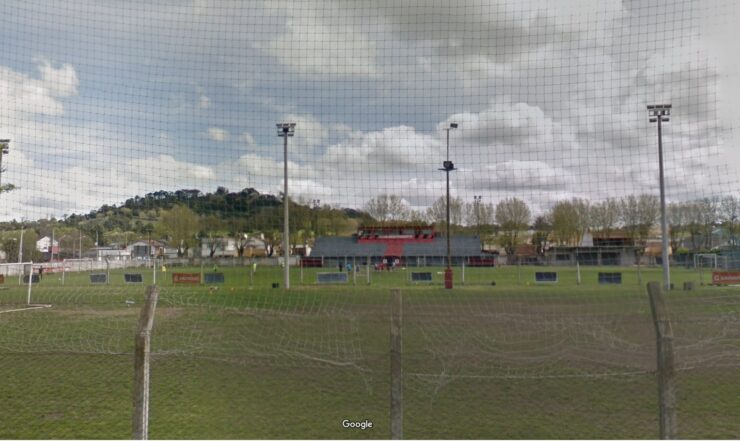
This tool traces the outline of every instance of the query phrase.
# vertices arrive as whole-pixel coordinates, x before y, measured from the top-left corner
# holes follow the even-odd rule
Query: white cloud
[[[376,43],[361,27],[355,26],[356,22],[351,13],[338,15],[328,13],[328,9],[341,6],[318,2],[313,4],[316,9],[295,8],[290,2],[283,10],[289,14],[286,20],[284,32],[268,43],[259,45],[259,47],[276,57],[282,64],[295,71],[304,74],[346,76],[361,76],[370,77],[376,75]]]
[[[229,140],[229,132],[225,129],[214,127],[210,127],[208,130],[208,135],[210,139],[219,142],[223,142]]]
[[[201,94],[199,97],[198,103],[198,107],[202,109],[208,109],[212,106],[210,98],[208,96]]]
[[[313,115],[307,115],[287,114],[282,121],[296,123],[295,134],[291,143],[296,145],[299,153],[303,149],[307,148],[311,149],[318,146],[323,143],[328,136],[329,131]],[[314,153],[310,149],[309,153]]]
[[[44,85],[51,95],[55,97],[67,97],[77,95],[77,89],[79,82],[75,68],[66,63],[57,69],[53,67],[51,61],[44,60],[39,63],[39,68]]]
[[[249,132],[245,131],[240,135],[240,137],[239,138],[241,142],[245,143],[247,147],[254,147],[256,146],[256,142],[254,138]]]
[[[35,114],[60,115],[64,113],[63,103],[56,98],[68,97],[76,94],[78,82],[74,68],[66,64],[59,69],[55,69],[47,62],[42,62],[38,67],[41,74],[41,79],[35,79],[27,75],[19,73],[6,67],[0,66],[0,120],[0,130],[12,136],[12,131],[10,127],[18,123],[18,121],[28,117],[22,114]]]

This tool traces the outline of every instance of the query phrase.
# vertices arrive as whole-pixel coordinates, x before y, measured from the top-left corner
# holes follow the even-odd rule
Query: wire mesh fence
[[[585,286],[563,289],[547,286],[539,289],[487,287],[468,292],[414,287],[402,288],[400,375],[403,437],[516,438],[656,438],[660,435],[656,335],[649,298],[644,288],[604,291]],[[277,295],[271,287],[237,292],[226,285],[214,290],[206,286],[161,286],[151,336],[148,435],[153,438],[332,438],[386,438],[391,436],[391,315],[394,307],[387,287],[317,287]],[[25,292],[10,289],[4,295],[0,314],[3,385],[3,437],[130,438],[134,389],[134,344],[139,316],[145,300],[144,287],[97,286],[84,290],[80,287],[36,288],[35,300],[52,306],[43,310],[24,309]],[[734,415],[740,335],[738,295],[732,288],[706,287],[663,293],[673,331],[677,436],[732,438],[740,429]]]
[[[572,438],[737,437],[738,290],[740,283],[740,187],[738,59],[734,36],[740,8],[726,0],[644,2],[507,0],[441,2],[387,1],[144,1],[114,2],[26,0],[21,4],[0,1],[0,332],[0,438],[428,438]],[[158,288],[151,330],[140,326],[151,286]],[[663,278],[663,304],[648,296],[645,285]],[[389,290],[401,289],[398,303]]]

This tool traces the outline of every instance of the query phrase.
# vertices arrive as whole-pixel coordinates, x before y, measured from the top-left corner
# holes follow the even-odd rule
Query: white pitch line
[[[5,313],[23,311],[39,309],[50,308],[53,306],[51,305],[46,304],[44,305],[34,305],[26,308],[14,309],[10,310],[0,311],[0,314]]]

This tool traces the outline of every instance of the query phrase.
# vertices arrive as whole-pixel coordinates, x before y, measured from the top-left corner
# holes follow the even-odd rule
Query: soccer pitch
[[[315,285],[316,273],[337,271],[325,268],[304,269],[302,285],[299,268],[292,268],[291,291],[271,287],[283,281],[280,267],[258,267],[253,279],[248,268],[216,268],[226,276],[224,285],[172,285],[172,272],[201,272],[201,268],[169,268],[156,274],[160,293],[152,339],[150,438],[389,438],[389,289],[400,288],[403,296],[404,437],[413,438],[656,438],[658,434],[654,335],[645,283],[661,279],[660,268],[641,268],[642,285],[635,268],[580,268],[581,285],[575,268],[524,267],[466,268],[464,286],[460,267],[456,269],[455,290],[443,290],[441,268],[412,268],[390,272],[371,272],[369,286],[364,268],[342,285]],[[58,274],[46,274],[32,290],[32,303],[53,305],[44,309],[0,313],[0,386],[6,397],[0,401],[0,438],[130,438],[131,432],[134,333],[146,285],[152,283],[152,269],[111,271],[110,285],[90,285],[88,273],[66,273],[63,287]],[[666,292],[676,334],[679,401],[679,436],[726,439],[740,433],[736,412],[740,402],[735,386],[739,382],[738,359],[740,292],[736,287],[699,286],[699,273],[675,267],[671,276],[677,288],[685,281],[696,281],[696,290]],[[24,306],[28,289],[7,279],[1,294],[0,312]],[[597,272],[623,272],[622,285],[598,285]],[[411,284],[409,271],[432,271],[433,284]],[[558,271],[557,284],[534,283],[535,271]],[[142,285],[126,285],[123,273],[142,273]],[[343,421],[372,421],[372,428],[346,428]]]

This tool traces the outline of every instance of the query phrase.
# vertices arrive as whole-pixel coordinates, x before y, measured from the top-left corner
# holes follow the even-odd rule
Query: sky
[[[667,197],[670,202],[739,192],[740,158],[737,135],[740,124],[740,52],[733,48],[732,30],[740,17],[740,6],[725,0],[459,0],[452,2],[410,0],[186,1],[62,1],[0,2],[0,138],[11,138],[10,153],[3,158],[2,183],[13,183],[20,189],[0,195],[0,220],[38,218],[82,213],[152,191],[196,188],[209,193],[221,185],[235,192],[247,187],[278,195],[283,185],[283,140],[276,135],[276,122],[296,122],[295,136],[289,139],[289,193],[293,198],[361,209],[371,196],[396,193],[413,209],[423,209],[445,193],[445,174],[439,170],[447,154],[447,130],[452,122],[460,125],[449,133],[449,156],[458,169],[450,174],[452,195],[472,203],[474,195],[493,205],[506,197],[520,197],[539,214],[561,199],[581,197],[596,201],[629,194],[658,192],[657,126],[648,122],[646,104],[672,103],[671,121],[663,125]]]

